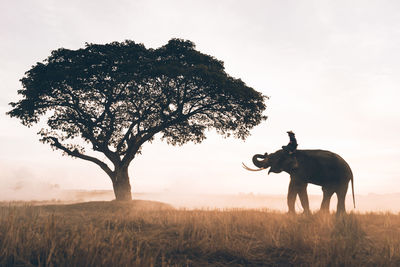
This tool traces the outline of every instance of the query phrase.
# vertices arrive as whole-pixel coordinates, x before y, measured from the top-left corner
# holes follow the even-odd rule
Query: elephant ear
[[[291,151],[284,149],[283,149],[280,155],[277,165],[280,166],[287,166],[285,167],[292,170],[298,168],[298,164],[296,156],[296,151]]]
[[[289,154],[288,160],[291,162],[289,164],[291,169],[297,169],[299,166],[296,156],[295,151],[287,154]]]

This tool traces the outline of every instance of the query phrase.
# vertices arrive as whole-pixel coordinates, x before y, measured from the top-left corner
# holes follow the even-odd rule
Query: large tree
[[[266,97],[241,81],[230,76],[225,72],[223,62],[196,50],[192,42],[179,39],[171,39],[166,45],[156,49],[149,49],[132,41],[116,42],[105,44],[86,44],[85,48],[73,50],[63,48],[53,51],[47,59],[33,66],[21,80],[22,89],[17,92],[23,97],[17,102],[9,103],[13,108],[6,114],[20,119],[23,125],[30,126],[37,123],[42,119],[45,125],[39,132],[42,142],[46,143],[70,156],[93,162],[102,168],[112,180],[116,200],[132,200],[128,171],[129,165],[144,143],[153,139],[160,132],[161,138],[174,145],[180,145],[190,141],[198,143],[205,139],[205,130],[214,129],[224,136],[233,136],[243,139],[249,135],[249,130],[266,118],[262,113],[266,107],[264,101]],[[90,149],[103,154],[109,161],[105,162],[97,157],[98,153],[87,153]]]

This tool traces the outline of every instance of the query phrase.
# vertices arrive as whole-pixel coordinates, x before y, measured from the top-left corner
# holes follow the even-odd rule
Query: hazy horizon
[[[287,213],[286,194],[261,194],[245,193],[229,194],[185,193],[181,192],[177,193],[171,192],[136,192],[132,194],[134,200],[147,200],[161,202],[169,204],[178,209],[258,209],[285,212]],[[21,188],[14,191],[13,194],[0,196],[0,205],[18,204],[29,205],[69,204],[93,201],[110,201],[115,199],[114,194],[112,190],[63,190],[53,186],[44,193],[37,190],[33,192],[28,192]],[[377,194],[355,195],[356,204],[356,208],[353,207],[352,198],[350,194],[346,199],[346,208],[348,212],[356,212],[360,213],[371,212],[383,212],[400,213],[400,206],[397,204],[400,200],[400,193],[395,193],[391,194]],[[319,210],[322,199],[322,194],[309,194],[310,208],[314,213]],[[336,195],[333,195],[329,211],[333,212],[336,210],[337,200]],[[296,210],[298,213],[302,212],[301,202],[297,197],[296,204]]]

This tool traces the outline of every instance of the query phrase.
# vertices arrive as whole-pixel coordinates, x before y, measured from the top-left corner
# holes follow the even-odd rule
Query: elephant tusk
[[[247,170],[250,171],[261,171],[267,169],[265,168],[254,169],[247,167],[242,161],[242,167]]]

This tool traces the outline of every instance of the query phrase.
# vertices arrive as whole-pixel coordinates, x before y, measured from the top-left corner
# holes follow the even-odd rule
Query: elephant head
[[[268,160],[268,164],[270,167],[268,174],[272,172],[275,173],[279,173],[283,171],[289,173],[298,167],[298,164],[294,154],[284,150],[279,150],[269,155]]]
[[[252,159],[254,165],[260,169],[251,169],[244,165],[247,170],[253,171],[257,171],[266,169],[270,167],[268,174],[272,172],[275,173],[279,173],[283,171],[290,173],[290,172],[298,167],[297,161],[294,155],[284,150],[279,150],[271,154],[265,153],[264,155],[258,154],[254,155]]]

